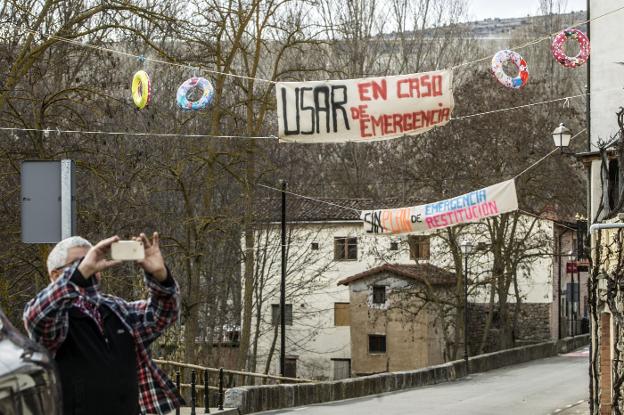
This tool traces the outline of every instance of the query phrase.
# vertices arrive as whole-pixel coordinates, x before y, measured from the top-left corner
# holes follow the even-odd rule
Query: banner
[[[394,138],[408,134],[419,134],[446,123],[450,120],[454,104],[452,92],[452,71],[444,70],[417,74],[359,79],[303,82],[278,82],[276,87],[279,140],[285,142],[318,143],[329,143],[355,141],[374,141]]]
[[[449,199],[424,205],[394,209],[383,209],[363,211],[360,217],[363,221],[367,233],[384,234],[395,234],[428,231],[449,227],[465,223],[476,222],[484,218],[490,217],[517,210],[518,206],[515,184],[515,180],[511,180],[491,186]]]

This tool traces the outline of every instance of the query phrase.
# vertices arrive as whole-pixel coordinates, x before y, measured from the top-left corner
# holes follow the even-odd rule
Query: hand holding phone
[[[111,244],[111,259],[115,260],[128,261],[142,261],[145,257],[145,251],[143,243],[139,241],[133,240],[122,240]]]

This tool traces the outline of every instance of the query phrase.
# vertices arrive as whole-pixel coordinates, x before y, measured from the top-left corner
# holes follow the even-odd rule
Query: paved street
[[[395,415],[413,414],[422,415],[494,415],[507,414],[522,415],[581,414],[586,413],[588,390],[588,358],[586,349],[583,351],[472,375],[468,379],[405,391],[305,407],[263,412],[263,414],[332,415],[372,414]]]

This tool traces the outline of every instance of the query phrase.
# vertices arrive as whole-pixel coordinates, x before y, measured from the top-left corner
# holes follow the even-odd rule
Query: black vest
[[[104,336],[95,322],[76,307],[72,307],[69,312],[69,329],[66,339],[56,353],[55,359],[58,364],[63,394],[64,415],[136,415],[140,412],[137,361],[134,340],[117,316],[104,304],[99,307],[104,326]]]

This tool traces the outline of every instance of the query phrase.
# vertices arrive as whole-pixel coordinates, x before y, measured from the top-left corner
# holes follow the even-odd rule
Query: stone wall
[[[518,331],[515,337],[516,345],[531,344],[551,340],[551,310],[550,312],[551,303],[522,303],[520,306],[520,312],[518,322]],[[470,350],[476,352],[481,343],[489,308],[489,304],[475,304],[473,303],[469,305],[469,338],[468,342]],[[484,350],[486,353],[500,350],[501,346],[498,341],[501,324],[495,311],[486,346]],[[511,309],[513,313],[514,304],[510,304]]]
[[[287,408],[359,397],[429,385],[455,380],[467,375],[464,361],[460,360],[412,371],[393,372],[336,381],[302,384],[250,386],[228,389],[225,398],[225,407],[237,408],[241,414],[248,414],[260,411]],[[556,341],[552,341],[500,351],[469,358],[470,373],[480,372],[537,359],[554,356],[558,353],[568,352],[589,343],[589,334]]]

